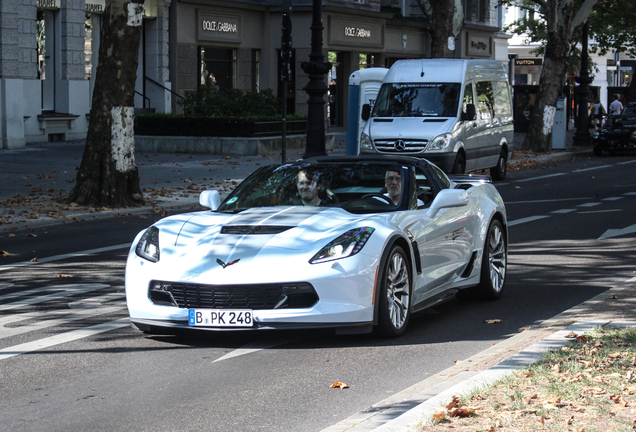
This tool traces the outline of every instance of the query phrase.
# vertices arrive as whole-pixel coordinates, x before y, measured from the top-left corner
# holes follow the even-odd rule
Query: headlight
[[[591,135],[593,139],[598,139],[599,135],[599,133],[600,132],[596,131],[591,134]]]
[[[363,227],[350,230],[346,232],[322,248],[318,253],[313,256],[309,262],[311,264],[320,263],[348,257],[357,254],[364,246],[375,229],[370,227]]]
[[[636,130],[632,132],[631,137],[632,139],[636,139]]]
[[[143,258],[152,262],[158,262],[160,257],[159,246],[159,229],[154,226],[152,226],[145,231],[136,247],[135,251],[137,255]]]
[[[373,148],[372,143],[370,138],[366,133],[362,133],[360,139],[360,148],[363,149],[368,150],[372,150]]]
[[[432,140],[427,148],[427,150],[441,150],[448,147],[450,143],[451,139],[451,134],[447,133],[436,136],[436,137]]]

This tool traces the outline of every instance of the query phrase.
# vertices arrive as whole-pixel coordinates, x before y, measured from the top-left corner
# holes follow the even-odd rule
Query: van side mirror
[[[466,120],[471,121],[476,119],[476,108],[474,104],[467,104],[466,107],[466,111],[463,115],[463,120]]]
[[[364,104],[362,107],[361,118],[365,121],[367,121],[370,117],[371,112],[371,108],[370,104]]]

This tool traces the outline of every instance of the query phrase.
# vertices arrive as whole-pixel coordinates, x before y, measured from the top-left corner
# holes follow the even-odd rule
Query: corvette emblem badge
[[[224,268],[225,268],[238,262],[241,259],[236,259],[227,263],[225,263],[220,259],[217,258],[216,262]]]

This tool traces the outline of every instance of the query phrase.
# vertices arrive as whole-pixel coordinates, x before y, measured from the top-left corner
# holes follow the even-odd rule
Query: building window
[[[200,47],[199,51],[200,59],[200,85],[205,86],[222,89],[232,89],[236,88],[236,80],[235,76],[237,55],[235,49],[228,49],[205,47]]]
[[[252,92],[260,92],[260,49],[253,49],[252,52]]]
[[[363,69],[373,67],[375,66],[375,56],[372,54],[361,54],[363,53],[359,54],[359,69]]]
[[[464,12],[465,20],[471,22],[485,22],[489,21],[490,15],[490,0],[464,0]]]
[[[41,81],[42,101],[42,111],[55,111],[55,56],[55,23],[54,25],[55,12],[51,10],[38,10],[37,15],[37,29],[36,33],[38,57],[38,77]]]

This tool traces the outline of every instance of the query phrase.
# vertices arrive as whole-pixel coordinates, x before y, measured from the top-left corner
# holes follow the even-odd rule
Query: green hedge
[[[165,136],[201,136],[224,137],[244,137],[275,136],[282,134],[281,120],[268,118],[253,118],[249,119],[229,118],[190,117],[175,115],[150,114],[135,116],[135,135]],[[307,120],[296,117],[287,121],[287,134],[293,134],[306,133]]]

